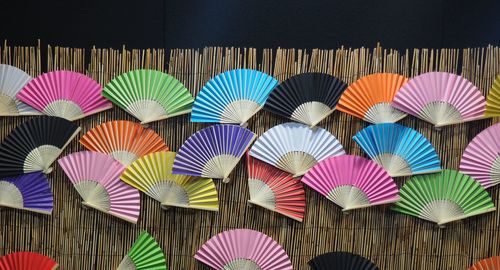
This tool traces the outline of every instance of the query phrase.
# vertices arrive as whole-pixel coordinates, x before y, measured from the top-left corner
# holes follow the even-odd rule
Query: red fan
[[[57,262],[50,258],[41,254],[32,252],[15,252],[2,257],[0,257],[0,270],[55,270],[59,266]]]

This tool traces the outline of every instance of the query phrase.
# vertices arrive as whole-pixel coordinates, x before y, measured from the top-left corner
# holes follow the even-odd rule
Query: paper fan
[[[379,270],[378,266],[369,260],[357,254],[346,252],[329,252],[318,256],[309,261],[308,263],[313,270],[329,270],[333,269],[338,270]]]
[[[208,178],[223,179],[225,183],[229,182],[229,175],[241,158],[256,136],[254,133],[247,129],[236,125],[215,125],[202,129],[194,134],[184,142],[175,158],[172,170],[173,174],[179,174],[197,176]]]
[[[270,94],[265,107],[267,110],[290,119],[310,126],[314,126],[329,115],[334,111],[341,96],[347,86],[343,81],[333,76],[323,73],[305,73],[293,76],[284,81],[275,88]]]
[[[291,174],[280,170],[266,163],[254,158],[247,154],[248,181],[250,196],[249,202],[286,216],[301,222],[303,221],[306,203],[305,197],[305,193],[303,185],[299,180],[293,178]]]
[[[442,172],[435,174],[414,176],[404,184],[400,191],[401,200],[396,203],[393,209],[398,212],[413,216],[430,221],[435,222],[439,225],[477,215],[493,211],[495,211],[495,207],[491,198],[484,188],[480,184],[471,177],[453,170],[443,170]]]
[[[128,166],[134,161],[139,158],[150,153],[164,151],[168,151],[169,149],[161,137],[156,132],[151,129],[145,128],[138,123],[120,120],[106,122],[95,127],[87,132],[80,140],[81,144],[90,151],[99,152],[107,154],[121,162],[124,166]]]
[[[343,155],[345,152],[339,141],[330,133],[326,130],[319,127],[312,129],[303,124],[290,122],[275,126],[267,131],[261,136],[257,140],[250,150],[250,155],[292,174],[296,177],[304,174],[319,161],[331,156]]]
[[[139,69],[128,72],[116,77],[104,87],[102,95],[141,121],[143,124],[164,119],[175,116],[190,113],[193,102],[193,97],[187,88],[179,81],[174,77],[168,74],[154,70]]]
[[[0,178],[15,176],[25,173],[40,171],[49,174],[52,170],[51,165],[70,142],[80,131],[80,127],[62,118],[46,116],[40,116],[27,121],[16,127],[5,139],[0,145]]]
[[[121,176],[121,180],[146,194],[161,203],[164,208],[171,206],[207,210],[214,211],[218,211],[218,194],[214,183],[212,179],[183,175],[172,175],[172,168],[176,153],[174,152],[157,152],[145,156],[132,163],[124,172]]]
[[[82,204],[87,207],[90,207],[119,218],[135,224],[138,220],[140,209],[140,195],[138,191],[132,187],[120,181],[120,176],[124,169],[123,165],[114,159],[104,154],[95,152],[84,151],[71,154],[58,160],[60,165],[79,194],[83,198]]]
[[[40,172],[33,172],[35,173],[24,174],[17,177],[11,178],[0,179],[0,206],[25,210],[50,215],[53,209],[53,195],[47,178]]]
[[[395,177],[436,172],[441,171],[440,160],[434,148],[431,144],[429,140],[416,130],[398,124],[390,123],[383,123],[370,126],[362,130],[355,135],[353,139],[367,154],[373,160],[384,168],[388,172],[390,176]]]
[[[117,270],[167,270],[167,266],[165,258],[163,251],[159,245],[153,237],[146,232],[142,232],[127,254],[122,260]]]
[[[500,116],[500,75],[498,75],[496,79],[494,81],[488,93],[486,100],[486,104],[485,117],[496,117]]]
[[[392,104],[395,108],[407,113],[413,115],[438,127],[481,119],[485,111],[486,102],[484,97],[477,87],[467,80],[459,75],[443,72],[428,72],[415,77],[409,80],[397,93]]]
[[[248,69],[235,69],[219,74],[206,83],[196,98],[191,116],[191,122],[229,123],[232,124],[240,124],[244,125],[251,117],[263,107],[269,94],[278,81],[268,74],[256,70]]]
[[[344,92],[340,98],[337,108],[338,110],[364,120],[371,123],[394,123],[404,118],[406,114],[392,107],[391,104],[397,91],[409,80],[405,77],[397,74],[387,73],[378,73],[362,77],[350,85]]]
[[[320,162],[310,169],[301,180],[304,183],[341,207],[343,211],[383,204],[392,203],[399,200],[399,191],[397,185],[385,170],[373,161],[358,156],[348,155],[343,155],[326,159]]]
[[[32,252],[16,252],[0,257],[0,269],[5,270],[54,270],[58,268],[58,263],[52,259],[44,255],[38,253]]]
[[[286,252],[279,244],[270,237],[260,232],[248,229],[235,229],[222,232],[208,240],[195,254],[195,259],[215,269],[236,270],[246,269],[251,270],[265,270],[270,269],[289,270],[293,269],[291,262]]]
[[[487,258],[479,261],[477,262],[469,268],[467,269],[470,270],[500,270],[500,256],[495,256],[493,257]]]
[[[7,116],[30,115],[40,115],[40,112],[26,104],[22,102],[16,98],[17,93],[33,78],[25,72],[18,68],[10,65],[0,64],[0,116]]]
[[[17,94],[17,98],[22,101],[47,115],[61,117],[71,121],[112,108],[112,104],[101,96],[101,86],[91,78],[81,73],[70,71],[53,71],[36,77],[32,80]]]

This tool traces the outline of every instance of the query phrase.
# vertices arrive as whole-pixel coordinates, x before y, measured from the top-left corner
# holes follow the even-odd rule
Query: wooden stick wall
[[[382,269],[465,269],[477,260],[494,255],[500,255],[500,211],[450,224],[444,229],[440,229],[434,224],[393,212],[387,207],[376,207],[354,211],[345,216],[337,206],[306,187],[307,208],[304,222],[300,223],[258,207],[249,207],[245,163],[244,158],[233,172],[231,184],[217,183],[220,201],[220,213],[182,209],[161,210],[159,203],[142,194],[141,216],[138,225],[132,225],[97,211],[82,208],[79,197],[57,164],[53,173],[49,175],[55,198],[55,208],[52,217],[8,209],[0,209],[0,255],[12,252],[29,250],[46,254],[60,263],[60,269],[115,269],[141,231],[148,230],[162,246],[170,269],[209,269],[194,260],[193,255],[200,246],[212,236],[224,230],[235,228],[250,228],[266,233],[280,243],[289,254],[295,269],[309,269],[306,264],[314,256],[331,251],[347,251],[357,253],[371,259]],[[494,47],[463,49],[417,49],[402,51],[381,48],[341,48],[333,50],[324,50],[229,48],[179,49],[168,51],[161,49],[133,50],[128,49],[72,48],[29,46],[10,46],[6,42],[0,48],[0,62],[14,65],[35,76],[43,72],[60,69],[68,69],[86,73],[104,85],[114,77],[126,71],[141,68],[163,70],[177,77],[196,95],[205,82],[220,72],[235,68],[255,68],[271,74],[281,81],[294,74],[317,71],[332,74],[349,83],[362,76],[377,72],[392,72],[410,76],[435,70],[459,73],[474,83],[486,94],[494,79],[500,72],[500,48]],[[421,131],[435,146],[445,168],[457,169],[463,149],[474,136],[497,120],[483,120],[436,130],[431,125],[409,116],[401,123]],[[338,111],[319,124],[335,134],[349,154],[363,155],[362,151],[350,138],[367,124]],[[163,137],[170,148],[176,152],[189,135],[207,125],[189,123],[189,116],[182,116],[149,125]],[[77,121],[83,128],[81,135],[100,122],[117,119],[135,120],[119,108]],[[271,127],[287,120],[262,111],[249,121],[249,128],[259,135]],[[4,138],[12,129],[27,118],[1,117],[0,122],[0,139]],[[489,190],[497,207],[500,205],[499,186]],[[62,155],[83,149],[75,139]],[[408,179],[401,178],[396,180],[400,185]]]

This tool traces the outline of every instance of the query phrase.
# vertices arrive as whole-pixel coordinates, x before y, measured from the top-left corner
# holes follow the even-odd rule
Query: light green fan
[[[190,92],[183,84],[171,75],[159,71],[153,70],[140,69],[128,72],[116,77],[105,86],[102,92],[102,95],[140,120],[143,124],[164,119],[175,116],[185,114],[191,112],[194,99]]]
[[[491,198],[481,184],[469,176],[454,170],[444,170],[439,173],[414,176],[407,182],[403,186],[400,191],[400,195],[401,199],[394,205],[393,210],[437,223],[440,226],[446,223],[489,212],[494,211],[495,207]]]
[[[142,232],[126,256],[122,260],[117,270],[167,270],[166,260],[162,250],[158,244],[153,237],[146,232]]]

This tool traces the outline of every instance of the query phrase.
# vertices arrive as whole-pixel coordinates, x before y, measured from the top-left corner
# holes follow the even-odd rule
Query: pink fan
[[[112,104],[101,95],[102,87],[95,81],[91,78],[83,74],[71,71],[53,71],[39,76],[30,81],[16,96],[20,100],[47,115],[60,117],[71,121],[112,108]]]
[[[395,202],[399,200],[399,191],[395,182],[383,168],[373,161],[358,156],[348,155],[343,155],[329,158],[320,162],[310,169],[302,179],[304,183],[323,195],[346,211],[354,209]]]

